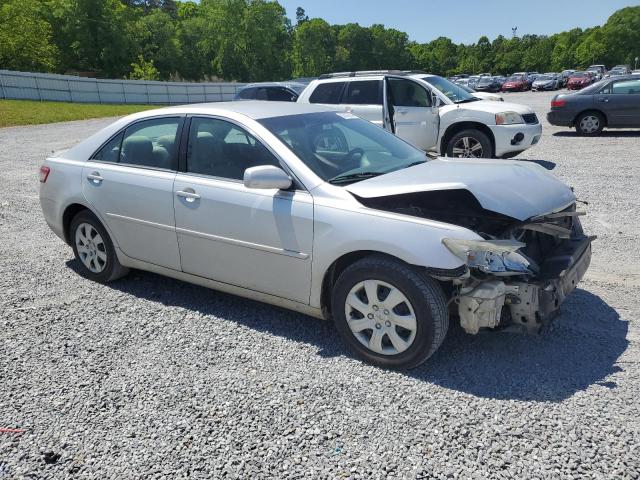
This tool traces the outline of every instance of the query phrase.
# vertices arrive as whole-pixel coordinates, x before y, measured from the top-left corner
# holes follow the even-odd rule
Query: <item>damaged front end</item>
[[[584,213],[576,212],[574,204],[563,211],[532,218],[527,221],[515,224],[501,234],[501,239],[473,242],[464,242],[446,239],[442,242],[454,254],[465,261],[470,270],[468,276],[454,281],[459,287],[455,297],[462,327],[469,333],[476,334],[482,327],[494,328],[500,326],[515,326],[530,333],[536,333],[553,318],[568,295],[574,290],[589,266],[591,257],[591,242],[595,239],[584,234],[579,218]]]
[[[452,253],[464,261],[466,268],[454,277],[430,273],[437,279],[454,283],[452,299],[456,304],[462,327],[469,333],[475,334],[482,328],[511,327],[535,334],[554,317],[564,300],[576,287],[588,268],[591,257],[591,243],[595,237],[585,236],[579,217],[585,213],[576,211],[575,203],[562,210],[521,221],[503,214],[485,210],[470,192],[463,190],[448,190],[364,199],[360,199],[364,204],[376,208],[464,226],[478,233],[483,240],[444,239],[443,243]]]

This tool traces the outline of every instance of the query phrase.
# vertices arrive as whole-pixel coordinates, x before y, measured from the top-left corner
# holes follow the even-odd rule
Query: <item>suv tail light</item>
[[[564,107],[566,104],[566,100],[561,99],[551,100],[551,107]]]
[[[50,172],[50,168],[47,166],[41,166],[39,174],[39,179],[41,183],[45,183],[47,180]]]

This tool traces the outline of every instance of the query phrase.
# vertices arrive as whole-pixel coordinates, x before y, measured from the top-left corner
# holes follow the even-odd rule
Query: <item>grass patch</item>
[[[158,106],[148,105],[121,104],[111,105],[56,102],[45,102],[21,100],[0,100],[0,127],[7,127],[12,126],[42,124],[85,119],[126,115],[140,111],[158,108]]]

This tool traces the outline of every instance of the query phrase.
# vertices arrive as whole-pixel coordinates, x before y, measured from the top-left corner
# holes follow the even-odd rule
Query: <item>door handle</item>
[[[397,113],[404,115],[406,115],[408,112],[408,110],[404,110],[405,109],[401,110],[397,110]]]
[[[101,183],[103,181],[103,177],[100,176],[99,172],[94,172],[88,175],[87,174],[87,179],[88,179],[93,183],[97,185]]]
[[[609,101],[609,99],[608,98],[604,98],[600,100],[602,101],[600,102],[608,103]]]
[[[176,191],[176,195],[181,198],[183,198],[188,202],[193,202],[201,198],[199,194],[198,194],[193,191]]]

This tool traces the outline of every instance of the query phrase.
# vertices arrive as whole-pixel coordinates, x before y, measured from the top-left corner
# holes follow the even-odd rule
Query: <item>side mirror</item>
[[[244,186],[248,188],[257,189],[287,189],[291,187],[292,183],[292,179],[281,169],[277,167],[269,165],[263,165],[249,168],[244,171]]]
[[[432,92],[432,108],[437,108],[441,106],[441,101],[439,97],[437,96],[435,92]]]

